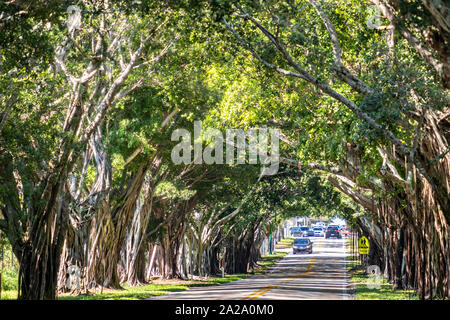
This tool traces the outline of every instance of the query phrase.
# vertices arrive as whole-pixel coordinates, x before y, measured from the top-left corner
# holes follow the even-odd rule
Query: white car
[[[314,229],[313,227],[314,235],[314,236],[321,237],[323,237],[325,235],[324,230],[323,228],[319,227],[315,227]]]

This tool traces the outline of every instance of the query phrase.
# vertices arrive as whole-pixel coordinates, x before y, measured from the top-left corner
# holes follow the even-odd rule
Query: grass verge
[[[269,267],[276,264],[278,260],[285,256],[288,253],[282,252],[276,254],[264,256],[258,261],[258,265],[253,271],[246,274],[239,274],[225,275],[225,277],[212,277],[202,280],[180,280],[176,279],[163,281],[161,280],[155,280],[153,283],[134,287],[123,285],[123,290],[118,290],[106,289],[101,293],[97,291],[92,291],[92,295],[83,295],[75,296],[65,295],[58,297],[58,300],[137,300],[154,297],[160,295],[165,295],[173,292],[189,290],[190,287],[207,286],[218,285],[242,279],[257,274],[263,274],[267,271]]]
[[[275,245],[275,249],[284,249],[291,248],[293,244],[294,238],[290,237],[288,237],[281,240]]]
[[[104,289],[103,292],[95,290],[91,290],[89,295],[85,295],[73,296],[66,294],[59,296],[57,300],[138,300],[152,297],[160,295],[165,295],[173,292],[189,290],[190,287],[207,286],[218,285],[242,279],[257,274],[263,274],[267,271],[269,267],[275,265],[277,261],[286,255],[286,251],[275,254],[264,256],[257,262],[258,266],[250,272],[245,274],[239,274],[225,275],[224,279],[221,276],[198,280],[156,280],[149,284],[133,287],[123,284],[123,290]],[[17,289],[8,290],[2,289],[1,296],[1,300],[13,300],[17,299]]]
[[[5,270],[0,270],[1,276],[1,294],[0,299],[3,300],[9,300],[16,299],[17,297],[18,273],[13,269],[3,269]]]
[[[15,300],[17,299],[18,291],[16,290],[2,290],[0,300]]]
[[[418,300],[418,296],[414,294],[414,290],[392,290],[393,285],[387,282],[386,278],[382,277],[375,283],[373,278],[367,274],[364,266],[362,266],[360,260],[354,260],[354,256],[348,256],[346,259],[347,270],[351,276],[350,281],[353,285],[354,291],[354,295],[357,300]],[[352,252],[350,239],[347,239],[347,252]]]
[[[263,274],[267,272],[268,268],[274,265],[282,258],[289,253],[285,252],[278,252],[278,253],[270,255],[263,256],[260,261],[257,262],[258,266],[250,273],[248,274]]]

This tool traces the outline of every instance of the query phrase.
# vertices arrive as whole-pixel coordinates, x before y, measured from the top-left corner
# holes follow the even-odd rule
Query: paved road
[[[310,239],[314,242],[312,254],[294,254],[289,249],[289,254],[276,265],[271,268],[268,273],[251,277],[221,285],[204,287],[193,287],[185,291],[157,297],[152,299],[164,299],[175,300],[179,299],[192,300],[244,300],[267,299],[294,300],[333,300],[352,299],[349,289],[348,278],[345,267],[345,239],[327,239],[314,237]]]

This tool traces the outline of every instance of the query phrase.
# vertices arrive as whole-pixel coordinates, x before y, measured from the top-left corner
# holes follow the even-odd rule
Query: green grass
[[[291,248],[294,240],[294,238],[289,237],[281,240],[276,244],[275,248],[278,249],[282,249]]]
[[[225,277],[211,277],[206,280],[190,281],[180,281],[180,284],[149,284],[141,286],[131,287],[124,284],[123,287],[124,290],[114,290],[106,289],[101,293],[95,290],[91,290],[92,295],[85,295],[73,296],[67,295],[58,297],[58,300],[136,300],[143,299],[160,295],[165,295],[173,292],[189,290],[189,287],[204,286],[218,285],[233,281],[239,280],[249,276],[251,274],[236,274],[232,275],[225,275]],[[17,290],[2,290],[1,300],[13,300],[17,299]]]
[[[18,273],[14,270],[10,269],[6,269],[1,271],[1,285],[2,287],[0,300],[13,300],[17,298],[17,294],[18,292],[17,288],[18,282]]]
[[[141,286],[131,287],[124,284],[123,286],[123,290],[116,290],[106,289],[101,293],[98,291],[92,290],[90,295],[69,296],[71,295],[58,296],[58,300],[138,300],[168,294],[173,292],[189,290],[190,287],[206,286],[219,285],[238,280],[257,274],[264,274],[270,266],[276,265],[277,261],[286,255],[286,252],[278,252],[280,253],[264,256],[258,261],[258,265],[253,271],[246,274],[237,274],[227,275],[223,278],[220,276],[207,278],[206,280],[186,281],[177,281],[180,283],[168,284],[158,284],[152,283]],[[17,288],[12,288],[9,290],[2,290],[1,299],[9,300],[13,300],[17,299]]]
[[[168,294],[172,292],[189,290],[190,287],[219,285],[238,280],[257,274],[264,274],[270,266],[276,265],[277,261],[286,255],[286,251],[275,254],[264,256],[257,262],[258,266],[250,272],[245,274],[237,274],[227,275],[223,278],[220,276],[214,277],[210,277],[205,280],[187,281],[178,281],[177,283],[159,284],[152,283],[141,286],[131,287],[124,284],[122,290],[113,290],[105,289],[101,294],[99,291],[91,290],[91,295],[70,296],[70,295],[59,296],[57,300],[137,300],[162,295]],[[18,281],[17,272],[6,270],[2,270],[2,283],[1,300],[16,300],[18,294],[17,285]],[[284,247],[289,248],[292,246],[293,238],[285,238],[279,242],[276,248]]]
[[[375,285],[366,273],[364,268],[359,260],[354,260],[352,256],[347,256],[346,263],[347,269],[351,277],[350,282],[352,282],[355,290],[354,294],[357,300],[418,300],[418,296],[414,294],[414,290],[397,290],[393,291],[393,285],[387,282],[386,278],[381,277],[379,284],[376,288]],[[348,237],[346,242],[347,248],[347,252],[351,252],[352,247],[351,239]]]
[[[1,300],[15,300],[17,299],[18,291],[16,290],[2,290],[1,295]]]
[[[58,300],[138,300],[156,296],[160,295],[164,295],[168,294],[172,292],[183,291],[188,290],[190,286],[194,286],[193,284],[189,284],[189,281],[184,284],[149,284],[141,286],[131,287],[124,285],[122,290],[109,290],[105,289],[103,293],[96,291],[91,291],[93,295],[65,296],[58,297]]]
[[[280,252],[275,254],[263,256],[260,261],[256,262],[259,266],[254,270],[253,274],[264,274],[270,266],[272,266],[276,264],[278,260],[282,258],[286,255],[287,255],[287,252]]]
[[[269,267],[276,264],[278,260],[285,256],[288,253],[282,252],[276,254],[264,256],[258,262],[258,266],[253,271],[246,274],[239,274],[225,275],[225,277],[211,277],[205,280],[191,281],[179,281],[179,284],[153,284],[155,283],[134,287],[130,287],[126,285],[123,285],[123,290],[106,290],[102,293],[93,291],[94,295],[66,296],[57,297],[60,300],[137,300],[154,297],[160,295],[165,295],[173,292],[189,290],[190,287],[207,286],[218,285],[246,278],[252,275],[265,273]]]
[[[387,282],[387,280],[383,277],[380,278],[380,282],[375,285],[375,284],[366,273],[364,269],[359,261],[353,261],[351,256],[347,258],[347,269],[351,276],[350,282],[352,282],[355,290],[354,294],[357,300],[418,300],[418,296],[414,294],[414,290],[397,290],[393,291],[393,285]]]
[[[248,276],[247,274],[235,274],[233,275],[225,275],[225,277],[211,277],[205,280],[187,281],[180,280],[179,283],[173,284],[157,284],[153,283],[140,286],[131,287],[125,284],[122,285],[123,290],[115,290],[105,289],[101,294],[99,291],[91,290],[94,295],[62,296],[58,297],[58,300],[138,300],[168,294],[172,292],[183,291],[187,290],[191,287],[218,285],[242,279]]]

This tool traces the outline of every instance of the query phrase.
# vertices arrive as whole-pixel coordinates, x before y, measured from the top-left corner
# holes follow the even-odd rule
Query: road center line
[[[277,285],[270,285],[262,288],[241,299],[242,300],[254,300],[262,296],[268,292],[280,286],[279,284]],[[316,261],[316,257],[314,257],[310,259],[308,266],[305,272],[302,273],[297,276],[284,281],[281,281],[280,284],[284,284],[296,280],[309,274],[313,268]],[[317,249],[321,247],[323,243],[319,243],[317,247]]]
[[[266,293],[272,290],[277,287],[279,287],[279,285],[272,285],[268,287],[265,288],[269,288],[265,290],[256,295],[255,295],[247,300],[254,300],[260,297]]]
[[[252,296],[257,294],[265,289],[267,287],[264,287],[260,289],[241,299],[241,300],[245,300],[251,297]]]

